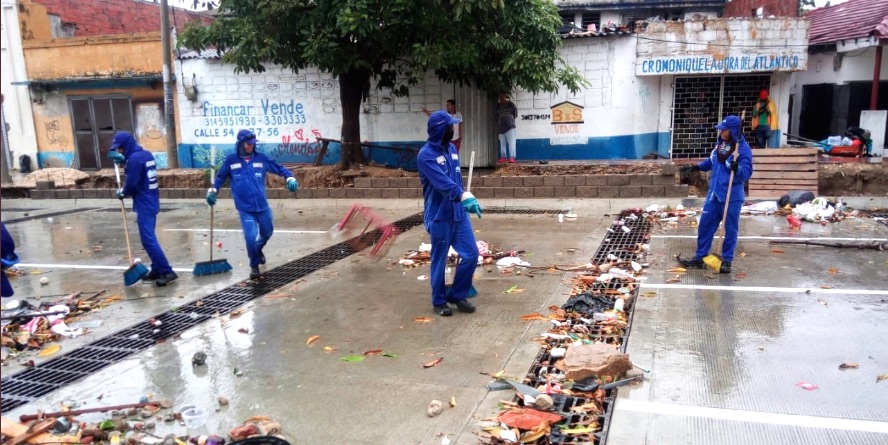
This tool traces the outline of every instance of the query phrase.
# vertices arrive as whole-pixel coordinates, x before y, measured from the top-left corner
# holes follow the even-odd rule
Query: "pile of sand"
[[[45,168],[31,173],[22,181],[21,185],[28,188],[36,188],[36,181],[54,181],[57,188],[74,187],[78,180],[83,180],[89,177],[88,174],[78,170],[66,168]]]

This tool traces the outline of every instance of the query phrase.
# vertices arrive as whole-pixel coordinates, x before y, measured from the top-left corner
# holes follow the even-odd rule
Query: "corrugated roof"
[[[834,6],[815,9],[804,15],[810,20],[809,45],[816,45],[831,44],[843,40],[868,37],[873,31],[878,31],[880,38],[888,38],[888,13],[888,0],[851,0]]]

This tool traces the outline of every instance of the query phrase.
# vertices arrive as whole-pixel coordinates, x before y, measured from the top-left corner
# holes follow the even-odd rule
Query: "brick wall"
[[[762,6],[764,12],[763,17],[775,16],[778,17],[798,17],[799,4],[799,0],[732,0],[727,3],[723,13],[723,17],[754,17],[757,9]]]
[[[74,37],[83,37],[150,32],[156,32],[160,30],[160,13],[159,4],[145,1],[133,0],[33,0],[34,2],[45,6],[48,13],[58,15],[63,23],[72,23],[76,25]],[[187,23],[199,20],[206,24],[212,21],[211,17],[179,8],[171,7],[170,21],[180,29]]]

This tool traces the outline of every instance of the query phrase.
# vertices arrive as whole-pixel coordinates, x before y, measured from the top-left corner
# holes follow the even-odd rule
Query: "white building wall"
[[[286,162],[307,162],[313,160],[319,148],[315,138],[340,139],[342,122],[338,81],[331,74],[308,68],[295,73],[277,66],[267,66],[263,73],[235,74],[232,65],[227,65],[216,59],[185,59],[177,62],[182,80],[177,85],[181,139],[180,162],[191,166],[190,160],[181,158],[188,155],[188,150],[195,150],[195,162],[205,162],[211,145],[215,145],[219,153],[233,149],[236,132],[244,127],[253,130],[265,150],[273,152]],[[415,145],[425,140],[427,118],[422,109],[436,110],[444,107],[444,101],[453,97],[454,91],[451,86],[443,84],[430,75],[423,84],[410,88],[410,97],[396,97],[388,90],[378,91],[372,86],[361,115],[361,140],[384,144],[388,142],[409,142]],[[196,101],[189,101],[183,90],[193,82],[198,92]]]
[[[867,49],[838,54],[834,52],[809,55],[808,70],[795,73],[792,81],[798,86],[804,85],[828,83],[841,84],[853,81],[872,81],[875,62],[875,46]],[[888,79],[888,57],[883,57],[881,65],[881,76],[882,80]]]
[[[12,85],[13,82],[22,82],[27,80],[26,70],[24,58],[16,4],[4,2],[2,6],[2,60],[2,80],[0,84],[5,100],[3,105],[9,130],[8,134],[10,150],[13,158],[10,167],[18,169],[20,165],[18,159],[22,155],[28,155],[31,159],[32,169],[37,169],[37,144],[29,92],[27,86]]]

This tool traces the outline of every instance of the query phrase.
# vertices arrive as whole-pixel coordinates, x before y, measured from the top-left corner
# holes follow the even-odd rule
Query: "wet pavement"
[[[433,315],[428,296],[427,267],[404,269],[391,262],[428,239],[421,225],[399,236],[385,260],[373,261],[362,251],[250,302],[240,316],[214,318],[9,413],[4,417],[55,409],[65,400],[90,406],[135,403],[143,395],[173,399],[176,410],[193,404],[212,411],[204,431],[223,433],[253,415],[268,415],[279,421],[291,443],[403,444],[476,443],[477,421],[496,414],[498,400],[511,398],[509,392],[488,392],[486,373],[505,370],[505,375],[524,376],[540,347],[531,339],[546,329],[543,322],[521,322],[518,317],[564,303],[570,290],[568,274],[540,272],[518,276],[501,274],[494,266],[477,269],[478,312],[443,318]],[[620,390],[609,436],[609,444],[750,443],[885,443],[888,437],[888,382],[876,383],[876,376],[888,373],[888,287],[885,283],[888,261],[885,252],[769,245],[768,238],[801,235],[817,238],[885,239],[888,227],[865,219],[826,226],[806,224],[803,234],[789,234],[782,217],[743,217],[736,273],[729,277],[696,270],[677,277],[666,272],[675,253],[694,251],[694,229],[665,226],[653,230],[651,270],[636,307],[628,350],[634,361],[654,370],[643,384]],[[122,288],[126,254],[119,207],[111,200],[48,201],[4,200],[3,221],[69,211],[76,212],[9,224],[24,263],[42,274],[14,278],[17,298],[103,289],[126,298],[82,319],[103,322],[91,334],[61,341],[61,354],[241,281],[249,274],[238,217],[228,201],[217,206],[216,258],[227,258],[235,270],[227,274],[193,278],[191,268],[208,257],[207,207],[195,200],[167,200],[158,221],[158,236],[181,279],[166,288],[145,284]],[[532,265],[585,263],[595,252],[616,211],[651,204],[646,200],[489,200],[483,205],[535,210],[572,208],[581,218],[559,224],[553,215],[489,214],[473,221],[477,237],[501,249],[525,250]],[[346,200],[304,201],[274,201],[276,233],[265,251],[269,270],[343,240],[328,231],[353,204]],[[367,202],[392,222],[420,212],[421,202],[413,200]],[[453,395],[458,404],[432,419],[424,412],[432,398],[447,402]],[[341,358],[378,349],[396,356],[371,355],[354,364]],[[182,424],[161,422],[155,434],[187,432]],[[192,367],[191,356],[200,350],[208,354],[207,366]],[[4,378],[24,369],[14,363],[3,368]],[[841,362],[858,362],[859,369],[837,370]],[[885,202],[862,200],[851,205],[887,206]],[[812,392],[795,387],[801,381],[818,385]],[[139,246],[131,212],[129,218],[134,245]],[[231,399],[229,406],[217,407],[219,395]],[[425,369],[422,364],[443,357],[441,364]],[[503,293],[515,284],[526,290],[513,294]],[[414,317],[431,317],[432,323],[414,323]],[[101,415],[83,415],[81,420],[99,420]]]

